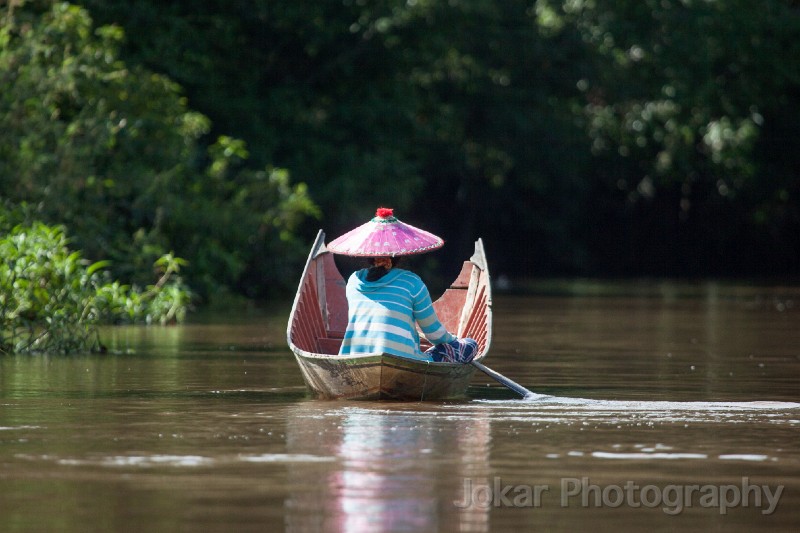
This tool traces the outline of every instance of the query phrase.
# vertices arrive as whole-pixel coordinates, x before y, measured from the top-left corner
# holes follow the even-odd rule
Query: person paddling
[[[428,288],[416,273],[396,267],[402,256],[424,253],[442,247],[444,242],[441,238],[398,220],[390,208],[379,208],[373,219],[330,242],[326,248],[331,252],[344,255],[367,258],[371,267],[355,271],[348,279],[346,290],[348,305],[348,323],[340,351],[341,355],[373,353],[388,353],[400,356],[437,362],[469,363],[477,353],[477,342],[469,338],[457,338],[442,325],[434,309]],[[424,336],[433,346],[425,352],[421,351],[417,325]]]

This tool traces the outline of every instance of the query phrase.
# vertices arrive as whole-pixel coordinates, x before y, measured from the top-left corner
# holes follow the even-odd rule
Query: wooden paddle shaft
[[[508,378],[497,372],[476,361],[472,361],[471,364],[498,382],[524,397],[533,396],[534,394],[529,390]]]

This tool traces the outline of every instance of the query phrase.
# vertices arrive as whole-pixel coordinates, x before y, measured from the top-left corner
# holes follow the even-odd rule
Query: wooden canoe
[[[324,242],[325,234],[320,230],[308,257],[290,315],[287,333],[288,344],[295,356],[307,385],[317,397],[328,399],[385,399],[411,401],[454,399],[464,397],[476,367],[468,364],[427,362],[383,353],[342,356],[338,355],[347,323],[348,313],[345,291],[346,284]],[[486,356],[491,342],[492,306],[490,280],[482,240],[475,242],[475,254],[464,263],[458,277],[434,304],[438,317],[448,330],[460,337],[471,337],[479,343],[479,351],[474,360],[479,361]]]

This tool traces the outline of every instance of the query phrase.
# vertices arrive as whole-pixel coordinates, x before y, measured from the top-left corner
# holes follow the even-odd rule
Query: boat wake
[[[671,409],[713,411],[744,410],[783,410],[800,409],[800,403],[773,401],[724,402],[692,401],[667,401],[603,400],[563,397],[533,393],[520,400],[513,401],[507,400],[475,400],[475,402],[492,404],[531,403],[549,405],[569,406],[598,407],[603,409],[634,410],[639,411]]]
[[[560,422],[577,422],[595,424],[635,424],[716,422],[744,423],[761,422],[796,425],[800,425],[800,402],[763,401],[733,402],[717,401],[607,400],[561,397],[534,393],[521,400],[476,399],[462,407],[466,409],[484,408],[490,412],[492,418]]]

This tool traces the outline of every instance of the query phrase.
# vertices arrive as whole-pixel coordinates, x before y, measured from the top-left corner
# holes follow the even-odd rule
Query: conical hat
[[[375,257],[388,256],[392,257],[424,253],[442,247],[444,243],[442,239],[428,232],[402,222],[395,217],[392,209],[384,208],[379,208],[374,218],[368,222],[331,241],[327,246],[328,251],[335,253],[350,256]]]

